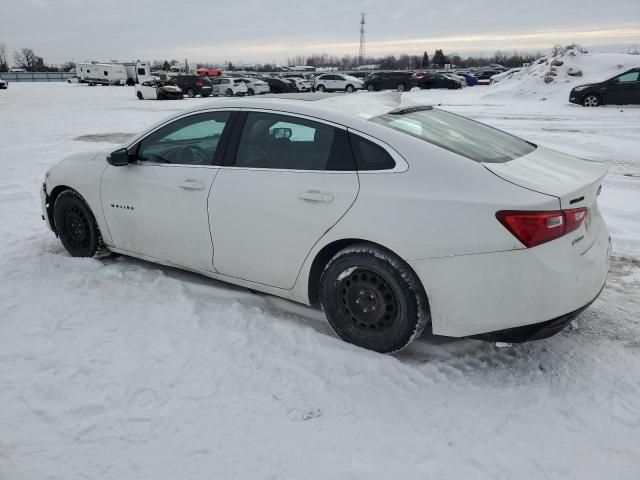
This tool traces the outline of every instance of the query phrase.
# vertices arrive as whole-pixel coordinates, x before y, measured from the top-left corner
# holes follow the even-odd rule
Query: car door
[[[211,79],[212,93],[212,95],[216,96],[220,94],[219,90],[220,80],[219,78],[213,78],[215,79]]]
[[[630,71],[618,76],[607,82],[604,86],[603,90],[604,104],[629,104],[640,103],[640,83],[639,79],[640,71]]]
[[[223,139],[232,114],[228,111],[214,111],[183,116],[152,132],[129,149],[131,161],[127,166],[108,166],[103,173],[101,181],[101,200],[109,233],[116,248],[187,268],[212,271],[213,250],[209,226],[207,198],[221,161]]]
[[[337,90],[343,90],[347,87],[346,86],[347,83],[344,77],[340,75],[335,75],[335,83],[334,88]]]
[[[218,273],[283,289],[292,289],[306,257],[316,242],[339,221],[355,201],[359,188],[358,179],[346,129],[293,114],[256,111],[244,112],[232,136],[235,139],[229,149],[225,162],[214,182],[209,201],[209,211],[214,246],[214,267]]]
[[[155,82],[143,82],[140,86],[140,90],[144,99],[157,99],[157,86]]]

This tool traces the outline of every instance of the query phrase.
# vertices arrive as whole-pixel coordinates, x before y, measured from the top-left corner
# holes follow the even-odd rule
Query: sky
[[[636,47],[640,52],[640,0],[495,0],[417,1],[365,0],[348,2],[335,0],[283,2],[248,0],[0,0],[0,42],[5,44],[11,58],[12,51],[25,47],[31,48],[49,64],[57,64],[65,61],[187,59],[191,62],[285,63],[288,57],[317,53],[358,55],[360,12],[366,12],[366,54],[371,55],[433,53],[436,48],[442,48],[446,54],[482,54],[490,57],[498,48],[509,53],[515,49],[530,52],[545,51],[557,44],[577,43],[603,51],[624,51]]]

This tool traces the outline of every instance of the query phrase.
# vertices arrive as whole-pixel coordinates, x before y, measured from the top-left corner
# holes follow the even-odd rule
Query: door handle
[[[297,197],[303,200],[315,202],[330,203],[334,200],[334,196],[330,193],[326,193],[316,190],[310,190],[300,193]]]
[[[183,189],[188,190],[201,190],[205,188],[205,184],[196,180],[191,179],[187,179],[178,185],[178,186]]]

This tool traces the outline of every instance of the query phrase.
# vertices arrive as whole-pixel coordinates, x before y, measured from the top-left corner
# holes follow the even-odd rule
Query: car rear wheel
[[[345,89],[346,93],[353,93],[355,90],[354,86],[349,84],[350,85],[347,85]]]
[[[139,90],[136,94],[138,99],[141,100],[143,100],[143,96],[141,92]]]
[[[249,88],[247,92],[248,95],[251,96],[255,95],[255,93],[253,89]]]
[[[585,96],[582,103],[584,107],[596,107],[601,105],[601,100],[599,96],[594,94],[590,94],[586,96]]]
[[[388,250],[370,244],[358,244],[340,251],[330,260],[322,274],[320,286],[320,302],[330,324],[337,335],[344,340],[355,345],[382,353],[391,353],[401,350],[418,337],[430,320],[430,315],[426,295],[416,275],[408,264]]]
[[[66,250],[74,257],[87,257],[100,256],[108,251],[104,243],[94,216],[83,198],[73,190],[69,189],[60,193],[55,201],[53,215],[56,232]]]
[[[188,89],[187,91],[187,95],[189,98],[193,98],[195,97],[195,93],[193,89]]]
[[[231,89],[227,89],[225,93],[226,96],[229,97],[233,96],[233,91]]]
[[[316,87],[316,90],[320,92],[324,92],[326,91],[326,87],[323,85],[321,84]]]
[[[374,91],[374,86],[371,84],[370,83],[367,87],[367,90],[370,92]]]
[[[396,90],[399,92],[403,92],[405,89],[405,85],[401,83],[397,85]]]

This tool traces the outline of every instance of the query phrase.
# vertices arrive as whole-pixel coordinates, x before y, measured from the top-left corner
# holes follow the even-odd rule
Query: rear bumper
[[[576,313],[595,299],[603,287],[608,273],[610,241],[606,226],[598,215],[598,230],[593,245],[581,254],[575,253],[571,236],[530,249],[521,249],[508,251],[436,258],[409,262],[420,278],[428,296],[431,312],[433,334],[457,337],[471,336],[538,324]]]

